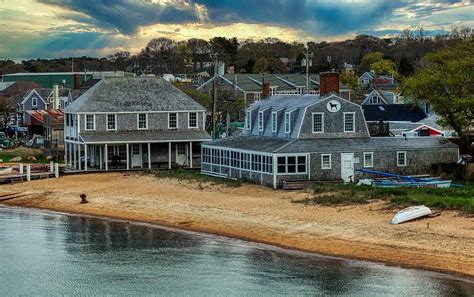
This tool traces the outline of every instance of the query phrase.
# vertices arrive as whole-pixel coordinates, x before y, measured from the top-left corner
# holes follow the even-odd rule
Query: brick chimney
[[[80,89],[80,78],[79,74],[74,74],[73,77],[73,88],[76,89]]]
[[[261,99],[268,97],[270,94],[270,83],[266,81],[264,81],[263,84],[263,95],[262,93],[263,98]]]
[[[319,91],[321,96],[323,96],[332,92],[339,94],[339,73],[335,72],[322,72],[324,73],[320,73],[320,87]]]

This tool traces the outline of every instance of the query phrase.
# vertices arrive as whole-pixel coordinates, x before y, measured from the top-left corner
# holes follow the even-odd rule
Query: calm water
[[[173,231],[144,225],[21,209],[0,207],[0,296],[11,295],[116,295],[146,294],[161,295],[259,295],[314,295],[318,294],[361,295],[474,295],[474,281],[453,278],[442,274],[384,266],[376,264],[323,257],[281,250],[261,245],[220,237]]]

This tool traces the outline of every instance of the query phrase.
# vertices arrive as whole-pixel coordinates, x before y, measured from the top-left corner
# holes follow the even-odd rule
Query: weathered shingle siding
[[[327,102],[331,100],[337,100],[334,96],[328,98],[309,107],[308,106],[304,119],[300,134],[300,138],[344,138],[365,137],[369,137],[369,135],[361,108],[357,105],[348,102],[343,100],[338,100],[342,104],[341,105],[341,110],[337,112],[329,112],[326,107]],[[312,113],[319,112],[324,113],[324,133],[312,133],[313,127]],[[344,112],[355,112],[355,133],[344,133]]]
[[[27,97],[27,99],[23,105],[24,110],[33,110],[35,109],[42,110],[46,109],[46,105],[40,96],[39,96],[34,92]],[[33,106],[33,99],[34,97],[37,98],[37,106]]]

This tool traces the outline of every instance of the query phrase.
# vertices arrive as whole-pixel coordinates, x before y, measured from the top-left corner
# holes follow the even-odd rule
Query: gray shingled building
[[[104,78],[79,97],[65,109],[65,136],[66,166],[71,169],[88,171],[92,169],[107,170],[113,169],[154,168],[160,167],[169,168],[176,166],[191,167],[200,165],[201,142],[212,140],[204,129],[205,115],[205,108],[168,82],[160,78],[152,77],[140,77],[138,78]]]
[[[365,176],[354,170],[361,168],[405,174],[420,174],[429,173],[432,163],[453,162],[458,161],[458,147],[442,137],[418,137],[414,138],[390,137],[370,137],[361,106],[348,101],[334,94],[324,96],[314,95],[277,95],[253,104],[247,109],[245,129],[241,135],[217,140],[203,144],[202,148],[203,152],[201,169],[204,174],[215,175],[228,178],[247,179],[276,188],[285,181],[306,179],[311,180],[332,180],[341,179],[347,182],[357,180]]]

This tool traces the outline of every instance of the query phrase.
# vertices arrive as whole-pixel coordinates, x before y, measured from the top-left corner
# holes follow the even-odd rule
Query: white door
[[[341,177],[344,181],[345,182],[350,182],[354,181],[354,154],[352,153],[341,153]]]
[[[185,165],[187,162],[187,153],[186,155],[187,148],[185,143],[180,143],[176,144],[176,163],[179,165]]]
[[[132,167],[143,167],[142,160],[142,145],[140,144],[133,144],[132,147]]]

